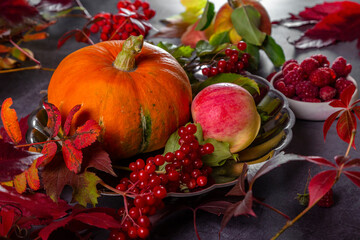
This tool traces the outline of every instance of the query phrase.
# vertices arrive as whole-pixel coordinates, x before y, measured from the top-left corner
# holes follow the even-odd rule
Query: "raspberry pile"
[[[122,178],[116,189],[124,193],[131,198],[130,200],[124,197],[124,208],[119,208],[118,213],[122,220],[122,228],[111,232],[109,239],[116,239],[139,238],[143,239],[148,237],[151,226],[149,216],[153,215],[164,206],[162,199],[166,197],[168,192],[179,192],[184,189],[188,189],[194,191],[206,186],[208,182],[208,176],[212,173],[212,168],[204,164],[202,160],[202,156],[213,153],[215,147],[211,144],[207,143],[200,145],[194,134],[197,130],[196,124],[189,124],[178,129],[180,149],[173,152],[169,152],[164,155],[157,155],[154,157],[149,157],[146,161],[139,159],[129,164],[129,169],[132,171],[129,178]],[[159,168],[165,170],[158,171]]]
[[[136,0],[132,3],[131,1],[127,0],[122,0],[117,3],[118,12],[117,14],[105,13],[99,13],[96,15],[94,17],[93,23],[90,28],[90,32],[94,34],[100,32],[100,38],[102,41],[113,40],[125,40],[131,35],[137,36],[140,35],[146,36],[151,28],[151,25],[146,22],[155,16],[156,12],[150,8],[150,4],[146,1]]]
[[[296,100],[308,102],[326,102],[338,98],[343,90],[351,85],[355,84],[346,78],[352,69],[352,65],[350,64],[341,56],[335,59],[331,66],[326,56],[320,54],[316,54],[303,60],[300,64],[294,59],[286,61],[282,67],[282,74],[278,78],[274,80],[274,87],[281,92],[287,97]]]
[[[224,51],[224,52],[226,56],[226,60],[222,59],[218,61],[214,61],[209,67],[206,67],[202,69],[202,73],[204,76],[211,77],[221,73],[240,73],[248,67],[249,65],[250,54],[242,52],[246,50],[247,46],[247,44],[243,41],[241,41],[236,44],[237,49],[227,48]]]

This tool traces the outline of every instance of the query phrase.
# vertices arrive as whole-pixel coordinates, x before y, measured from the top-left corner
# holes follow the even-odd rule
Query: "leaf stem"
[[[125,197],[126,195],[126,193],[116,189],[117,188],[114,188],[102,181],[100,181],[99,184],[100,184],[106,188]]]
[[[288,220],[291,220],[290,217],[285,214],[279,210],[259,200],[254,197],[253,196],[253,200],[258,203],[274,211],[282,216]]]
[[[83,11],[86,16],[86,17],[91,18],[92,18],[92,16],[83,5],[80,0],[75,0],[77,4],[80,8],[82,8]]]
[[[34,70],[38,69],[48,71],[55,71],[55,69],[49,68],[44,68],[40,66],[42,65],[35,65],[35,66],[19,68],[4,70],[0,70],[0,74],[5,73],[15,72],[29,70]]]
[[[40,66],[41,66],[41,63],[27,52],[18,45],[13,41],[11,40],[13,39],[9,39],[9,42],[21,52],[25,55],[30,59]]]
[[[356,132],[356,129],[353,129],[352,132],[349,143],[347,149],[346,154],[345,152],[345,157],[347,157],[350,151],[352,144],[353,144]]]
[[[196,209],[192,209],[193,211],[193,223],[195,232],[198,240],[201,240],[200,236],[197,229],[196,220]]]
[[[62,139],[55,139],[51,140],[46,140],[48,141],[34,143],[21,145],[17,145],[14,147],[20,148],[27,147],[36,146],[34,145],[39,145],[51,142],[58,142],[64,140]]]

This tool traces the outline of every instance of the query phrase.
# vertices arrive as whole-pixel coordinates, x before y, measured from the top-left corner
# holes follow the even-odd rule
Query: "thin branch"
[[[290,217],[285,214],[279,210],[259,200],[255,198],[253,198],[254,201],[274,211],[282,216],[288,220],[291,220]]]
[[[41,66],[41,63],[27,52],[24,50],[18,45],[13,41],[10,39],[9,38],[9,42],[20,51],[30,59],[40,66]]]
[[[35,66],[19,68],[10,69],[4,70],[0,70],[0,74],[5,73],[17,72],[21,71],[30,70],[39,70],[50,71],[54,72],[55,70],[56,69],[48,68],[44,68],[39,65],[35,65]]]
[[[92,18],[92,16],[83,5],[80,0],[75,0],[78,6],[82,8],[83,11],[86,16],[86,17],[91,18]]]

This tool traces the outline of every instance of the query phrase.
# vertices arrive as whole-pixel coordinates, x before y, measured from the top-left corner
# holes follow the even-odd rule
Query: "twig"
[[[290,217],[285,214],[279,210],[259,200],[255,198],[253,198],[254,201],[274,211],[282,216],[288,220],[291,220]]]
[[[55,69],[49,68],[44,68],[40,66],[42,65],[35,65],[35,66],[19,68],[4,70],[0,70],[0,74],[5,73],[15,72],[29,70],[37,70],[52,71],[52,72],[56,70]]]
[[[92,16],[83,5],[80,0],[75,0],[78,6],[82,8],[83,11],[86,16],[86,17],[91,18],[92,18]]]
[[[18,45],[13,41],[10,39],[9,38],[9,42],[20,51],[30,59],[40,66],[41,66],[41,63],[27,52],[24,50]]]

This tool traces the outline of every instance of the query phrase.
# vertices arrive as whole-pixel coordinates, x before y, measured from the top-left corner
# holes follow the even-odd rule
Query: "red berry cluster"
[[[113,40],[125,40],[131,35],[137,36],[140,35],[146,36],[151,27],[145,22],[152,18],[156,15],[154,10],[150,8],[150,4],[146,1],[136,0],[132,3],[131,1],[126,0],[122,0],[117,3],[118,12],[117,14],[105,13],[100,13],[94,16],[94,23],[91,25],[90,30],[93,34],[100,32],[100,38],[102,41]]]
[[[129,164],[131,172],[129,178],[123,178],[116,187],[117,190],[126,193],[127,196],[135,198],[129,202],[125,197],[124,208],[119,209],[119,214],[122,220],[122,228],[119,230],[113,230],[110,235],[110,239],[143,238],[148,237],[151,224],[148,217],[156,213],[157,210],[163,207],[162,199],[166,197],[168,192],[178,192],[185,187],[191,190],[197,188],[206,186],[208,181],[208,176],[211,172],[212,168],[204,165],[201,157],[207,154],[213,153],[215,147],[209,143],[200,145],[194,134],[198,131],[196,125],[189,124],[178,129],[180,149],[173,152],[166,153],[165,156],[159,155],[147,158],[147,160],[139,159]],[[164,171],[156,171],[160,166],[165,167]]]
[[[217,74],[224,73],[241,73],[244,69],[248,67],[249,64],[250,54],[242,52],[247,48],[247,44],[245,42],[241,41],[237,43],[237,49],[239,50],[228,48],[224,50],[227,60],[223,59],[220,60],[216,62],[216,61],[210,66],[202,69],[202,74],[208,77],[216,76]]]
[[[282,75],[274,80],[274,87],[284,94],[286,97],[301,101],[310,102],[324,102],[332,100],[339,97],[342,91],[349,86],[354,84],[351,81],[346,79],[352,68],[351,64],[347,64],[345,59],[341,56],[335,59],[331,66],[325,55],[317,54],[303,60],[300,64],[295,60],[289,60],[285,62],[282,68]]]

